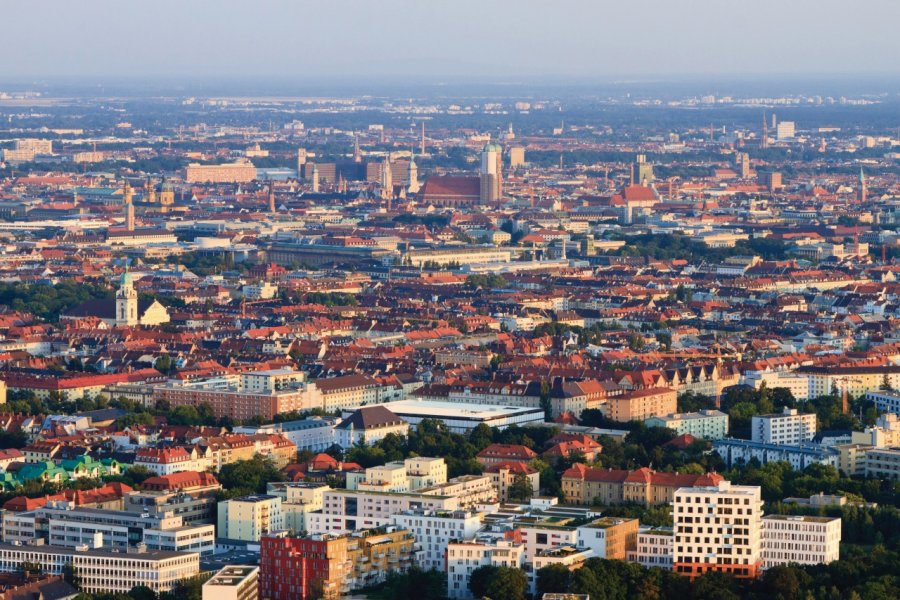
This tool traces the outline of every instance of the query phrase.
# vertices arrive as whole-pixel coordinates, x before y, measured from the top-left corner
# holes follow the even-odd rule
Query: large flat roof
[[[517,407],[501,405],[460,403],[456,402],[423,400],[401,400],[382,404],[382,405],[396,415],[402,417],[432,417],[445,419],[484,421],[532,414],[543,416],[544,412],[542,408],[536,407]]]

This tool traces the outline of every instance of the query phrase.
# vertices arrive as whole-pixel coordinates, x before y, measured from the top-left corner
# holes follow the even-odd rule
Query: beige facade
[[[670,415],[677,411],[677,393],[674,389],[664,388],[651,388],[642,390],[635,390],[619,396],[612,396],[608,398],[605,410],[608,418],[621,422],[626,422],[634,420],[645,420],[651,417]]]
[[[258,541],[265,534],[283,529],[282,502],[280,497],[266,495],[259,495],[236,498],[218,503],[218,526],[217,533],[218,537],[246,541]]]
[[[188,183],[208,182],[211,183],[243,183],[253,181],[257,177],[256,168],[248,161],[244,162],[239,162],[214,165],[204,165],[193,163],[187,166],[186,170],[185,179]]]

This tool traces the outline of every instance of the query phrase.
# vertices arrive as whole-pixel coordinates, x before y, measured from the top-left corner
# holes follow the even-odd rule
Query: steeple
[[[359,163],[362,161],[361,152],[359,144],[359,137],[356,133],[354,143],[354,155],[353,153],[354,162]]]
[[[867,184],[863,169],[864,168],[860,167],[859,178],[859,186],[857,199],[861,203],[867,202]]]
[[[269,213],[275,214],[276,212],[275,196],[274,187],[274,183],[270,183],[268,189],[268,207]]]
[[[418,193],[420,186],[418,181],[417,166],[414,159],[414,151],[411,150],[408,170],[407,185],[407,193],[412,194]]]
[[[765,112],[763,112],[762,123],[762,135],[760,143],[760,148],[764,149],[768,147],[768,125]]]
[[[123,191],[123,207],[124,211],[125,227],[127,231],[134,231],[135,227],[135,216],[134,207],[132,199],[132,190],[130,185],[126,180]]]
[[[393,184],[390,160],[390,154],[384,160],[382,164],[380,185],[381,189],[381,198],[385,200],[391,200],[393,195]]]

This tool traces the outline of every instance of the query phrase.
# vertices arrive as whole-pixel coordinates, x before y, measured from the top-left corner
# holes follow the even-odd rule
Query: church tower
[[[276,213],[276,205],[274,188],[274,184],[270,182],[268,189],[268,209],[269,213],[274,214]]]
[[[132,326],[138,324],[138,295],[133,286],[132,276],[127,270],[127,265],[126,270],[123,274],[120,280],[120,285],[115,297],[116,309],[115,324],[123,326]]]
[[[174,205],[175,201],[175,190],[171,183],[167,181],[164,177],[160,184],[158,197],[162,212],[167,212],[170,207]]]
[[[390,156],[388,155],[384,160],[382,164],[380,185],[381,189],[381,198],[384,200],[390,200],[393,195],[393,182],[390,161]]]
[[[420,185],[418,180],[417,167],[414,158],[413,152],[411,152],[408,170],[407,187],[407,193],[412,194],[416,194],[420,189]]]
[[[135,227],[135,212],[132,197],[132,188],[126,180],[123,192],[125,227],[127,231],[134,231]]]

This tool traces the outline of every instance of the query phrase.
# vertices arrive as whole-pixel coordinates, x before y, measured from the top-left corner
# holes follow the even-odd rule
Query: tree
[[[560,564],[551,564],[538,570],[536,574],[536,597],[540,598],[547,593],[563,593],[568,590],[571,579],[572,573],[567,566]]]
[[[528,583],[526,575],[522,570],[510,567],[486,565],[476,569],[470,574],[469,589],[476,598],[491,598],[497,600],[525,600],[527,592]]]
[[[134,600],[157,600],[157,594],[150,588],[144,585],[140,585],[132,587],[128,594],[129,597]]]
[[[533,494],[533,488],[529,477],[523,473],[517,473],[514,477],[513,481],[508,490],[508,499],[513,502],[525,502],[529,500]]]

